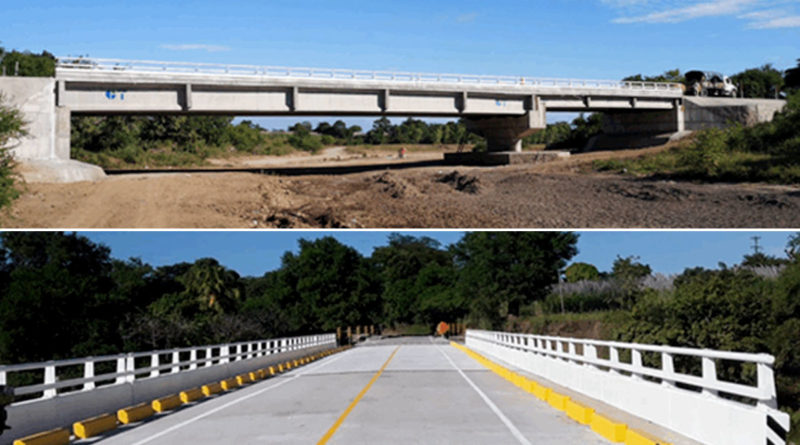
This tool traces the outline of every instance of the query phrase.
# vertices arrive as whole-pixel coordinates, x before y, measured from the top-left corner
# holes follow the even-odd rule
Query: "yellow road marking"
[[[400,347],[399,345],[391,354],[383,365],[355,398],[327,432],[317,443],[317,445],[325,445],[335,433],[339,427],[354,408],[374,383],[380,376],[393,358]]]

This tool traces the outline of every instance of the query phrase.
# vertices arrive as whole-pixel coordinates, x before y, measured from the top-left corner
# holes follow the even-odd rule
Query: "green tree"
[[[124,308],[111,298],[113,283],[109,277],[112,266],[108,248],[93,243],[83,236],[53,232],[5,232],[0,235],[4,274],[7,278],[0,301],[0,360],[5,363],[29,362],[111,352],[118,349],[117,321]]]
[[[0,73],[4,72],[8,76],[49,77],[54,77],[55,73],[55,57],[47,51],[43,51],[39,54],[35,54],[28,51],[20,52],[15,50],[7,51],[0,46]]]
[[[630,76],[623,78],[623,81],[644,82],[670,82],[685,83],[685,77],[678,68],[666,71],[662,74],[653,76],[644,76],[641,74]]]
[[[565,274],[566,282],[572,283],[582,281],[592,281],[600,278],[600,274],[597,268],[591,264],[581,262],[577,262],[572,264],[565,269]]]
[[[0,92],[0,208],[7,205],[18,196],[18,192],[14,187],[13,164],[13,159],[10,150],[11,141],[24,137],[27,133],[25,127],[25,123],[19,110],[7,104],[5,97]]]
[[[787,69],[784,73],[784,84],[787,89],[795,89],[800,88],[800,59],[797,59],[798,66],[793,68]]]
[[[459,274],[459,290],[471,306],[472,314],[486,324],[498,329],[507,315],[519,315],[521,306],[544,298],[550,285],[556,282],[567,261],[576,254],[577,235],[569,232],[469,232],[452,247]]]
[[[416,237],[397,234],[390,234],[388,246],[376,248],[371,257],[371,261],[378,272],[383,286],[382,294],[384,322],[390,325],[402,323],[432,323],[432,319],[442,316],[442,312],[452,309],[457,313],[459,309],[456,295],[450,292],[453,281],[453,265],[450,253],[441,249],[437,241],[428,237]],[[456,313],[450,317],[458,317]]]
[[[731,76],[732,82],[738,85],[740,91],[745,97],[752,98],[774,98],[781,90],[784,84],[783,74],[769,63],[759,68],[752,68]]]

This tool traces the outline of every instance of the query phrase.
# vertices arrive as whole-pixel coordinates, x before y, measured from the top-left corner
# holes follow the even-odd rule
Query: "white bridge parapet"
[[[476,330],[466,330],[466,345],[476,351],[501,360],[560,385],[703,443],[726,445],[743,445],[762,444],[785,445],[790,416],[776,409],[776,393],[773,369],[774,357],[770,355],[591,340]],[[717,377],[717,368],[721,362],[755,368],[755,386],[725,381]],[[684,363],[693,361],[700,364],[700,376],[676,371],[676,359]],[[643,354],[657,357],[658,367],[648,366]]]
[[[14,387],[14,396],[26,399],[7,406],[8,424],[13,428],[0,437],[0,444],[10,443],[10,439],[54,428],[69,425],[73,422],[135,404],[151,400],[205,384],[218,381],[337,346],[335,334],[314,335],[131,353],[12,365],[0,365],[0,385],[14,384],[14,373],[41,376],[41,381]]]
[[[211,74],[248,76],[334,79],[377,80],[400,82],[449,83],[487,85],[507,85],[553,87],[575,87],[659,91],[657,90],[683,92],[679,83],[655,82],[545,78],[521,76],[505,76],[387,71],[272,66],[153,61],[139,61],[122,59],[59,57],[56,65],[59,70],[121,71],[158,73]]]

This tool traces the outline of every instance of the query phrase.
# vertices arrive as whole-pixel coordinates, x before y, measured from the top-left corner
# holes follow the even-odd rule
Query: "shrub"
[[[19,110],[6,104],[4,96],[0,93],[0,208],[8,205],[14,199],[18,196],[18,191],[14,188],[13,165],[13,160],[11,155],[9,146],[12,140],[20,138],[26,135],[25,123]]]

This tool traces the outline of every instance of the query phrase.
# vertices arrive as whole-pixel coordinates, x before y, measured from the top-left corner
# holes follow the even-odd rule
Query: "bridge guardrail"
[[[592,88],[622,90],[674,91],[681,90],[681,85],[677,83],[661,82],[640,82],[605,80],[544,78],[521,76],[502,76],[391,71],[269,66],[155,61],[141,61],[120,59],[69,57],[58,57],[56,65],[57,69],[70,71],[83,70],[115,72],[171,73],[196,74],[213,74],[272,77],[369,80],[376,80],[402,82],[447,83],[489,85],[510,85],[519,86]]]
[[[336,347],[335,333],[324,334],[151,351],[11,365],[0,365],[0,384],[17,384],[13,392],[20,399],[7,406],[8,424],[12,429],[0,438],[0,445],[10,444],[11,439],[63,426],[104,413],[112,412],[123,407],[150,401],[191,388],[221,380]],[[31,374],[39,381],[30,383]],[[21,384],[16,383],[25,379],[29,380]]]
[[[763,443],[784,444],[789,425],[789,416],[777,410],[777,397],[772,366],[775,358],[771,355],[664,346],[477,330],[469,329],[466,335],[466,344],[477,351],[491,355],[558,384],[675,431],[693,439],[712,444],[743,444]],[[755,367],[755,386],[719,379],[717,372],[719,362]],[[676,370],[675,360],[700,360],[700,375],[685,374]],[[661,366],[647,366],[642,353],[654,353]],[[621,353],[630,357],[630,362],[620,360]]]
[[[131,382],[142,378],[157,377],[168,370],[170,374],[194,370],[200,367],[206,367],[312,347],[336,343],[335,333],[309,336],[292,337],[244,342],[111,355],[11,365],[0,365],[0,385],[6,385],[8,381],[8,374],[35,371],[43,372],[43,383],[14,387],[14,396],[21,396],[42,393],[41,399],[48,399],[64,393],[58,391],[66,388],[72,391],[85,391],[100,386]],[[83,377],[74,377],[61,380],[58,375],[58,370],[77,366],[83,366]],[[116,362],[116,372],[95,374],[95,364]],[[149,364],[137,367],[137,359],[149,358]],[[169,357],[169,361],[162,364],[162,359],[165,355]]]

